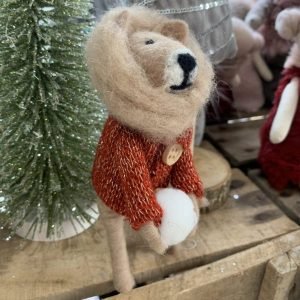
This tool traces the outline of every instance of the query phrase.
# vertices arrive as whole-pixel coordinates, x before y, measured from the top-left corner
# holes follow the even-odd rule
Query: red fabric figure
[[[111,116],[106,123],[98,146],[92,174],[94,188],[103,202],[115,212],[126,217],[130,223],[133,229],[137,230],[145,223],[152,221],[157,225],[159,225],[163,213],[161,208],[157,202],[155,196],[155,190],[159,188],[165,188],[170,184],[188,194],[194,193],[200,199],[203,195],[203,187],[197,172],[194,168],[190,146],[192,139],[192,129],[187,130],[181,137],[177,139],[177,143],[182,145],[184,150],[180,158],[174,165],[170,166],[166,165],[162,160],[163,153],[166,147],[165,145],[151,141],[141,134],[122,125]]]
[[[289,183],[293,183],[299,185],[300,181],[300,105],[298,105],[292,125],[288,135],[284,141],[278,144],[271,143],[269,137],[271,126],[278,108],[283,90],[286,86],[293,78],[298,77],[300,78],[300,68],[296,67],[284,69],[283,76],[280,82],[275,96],[274,105],[267,120],[261,130],[261,147],[259,155],[259,160],[263,171],[266,175],[269,182],[275,189],[280,190],[284,189]]]

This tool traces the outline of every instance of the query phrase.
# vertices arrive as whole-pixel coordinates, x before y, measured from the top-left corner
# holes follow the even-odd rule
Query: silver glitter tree
[[[64,220],[90,221],[90,216],[84,211],[97,201],[90,184],[90,175],[94,151],[105,114],[95,93],[91,90],[84,60],[84,44],[91,20],[89,14],[90,0],[1,0],[0,7],[0,174],[0,211],[15,229],[25,221],[32,222],[30,232],[36,231],[41,225],[46,223],[48,236],[60,230],[60,226]]]

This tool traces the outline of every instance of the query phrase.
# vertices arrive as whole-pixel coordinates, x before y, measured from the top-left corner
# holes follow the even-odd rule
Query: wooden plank
[[[297,270],[297,266],[293,259],[291,258],[285,253],[270,260],[267,265],[259,296],[258,300],[287,300],[291,289],[293,287],[296,274]]]
[[[294,248],[288,252],[289,257],[296,263],[297,267],[298,267],[296,277],[295,275],[294,285],[290,291],[289,300],[299,300],[300,298],[300,246]]]
[[[132,232],[128,239],[128,246],[133,273],[138,283],[158,280],[166,276],[206,264],[287,233],[300,228],[288,218],[239,170],[233,170],[233,181],[229,199],[224,206],[213,212],[202,216],[199,229],[196,235],[183,243],[173,255],[160,256],[153,253]],[[84,233],[68,240],[52,243],[32,242],[23,240],[16,237],[8,241],[0,240],[0,290],[1,300],[36,299],[42,298],[60,300],[76,300],[113,291],[109,254],[104,230],[101,219],[91,228]]]
[[[274,203],[275,203],[293,220],[300,225],[300,193],[299,189],[293,188],[287,189],[281,193],[273,189],[269,184],[267,180],[263,175],[260,170],[251,170],[249,173],[250,178],[272,199]]]
[[[241,166],[255,161],[257,157],[260,145],[259,138],[259,130],[263,123],[262,119],[257,121],[242,122],[238,123],[207,126],[206,128],[206,132],[209,139],[224,155],[231,163],[235,167]]]
[[[107,299],[114,300],[139,300],[158,299],[163,300],[167,299],[184,300],[198,299],[209,300],[257,300],[259,295],[261,282],[264,276],[266,266],[269,260],[276,256],[284,254],[294,247],[300,244],[300,230],[294,232],[244,251],[204,266],[190,270],[158,282],[142,287],[136,289],[125,295],[118,295]]]

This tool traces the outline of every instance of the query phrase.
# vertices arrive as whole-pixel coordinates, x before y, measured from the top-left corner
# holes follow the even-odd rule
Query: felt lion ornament
[[[203,186],[193,164],[191,146],[193,134],[193,125],[199,110],[209,97],[213,79],[212,67],[190,32],[187,24],[181,20],[170,19],[146,8],[133,7],[129,8],[116,8],[108,12],[94,29],[87,43],[86,54],[91,79],[106,105],[109,112],[109,117],[104,127],[97,150],[92,173],[93,185],[100,199],[102,217],[106,230],[110,250],[114,283],[116,289],[122,293],[132,289],[135,282],[130,270],[123,225],[125,220],[147,242],[150,248],[159,254],[164,254],[168,247],[180,243],[196,228],[199,217],[198,204],[203,200]]]

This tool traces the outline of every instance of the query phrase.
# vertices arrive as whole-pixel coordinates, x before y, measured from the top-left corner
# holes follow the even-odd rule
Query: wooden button
[[[183,152],[183,148],[181,144],[175,144],[167,146],[163,154],[162,159],[165,164],[169,166],[171,166],[177,162],[181,156]]]

